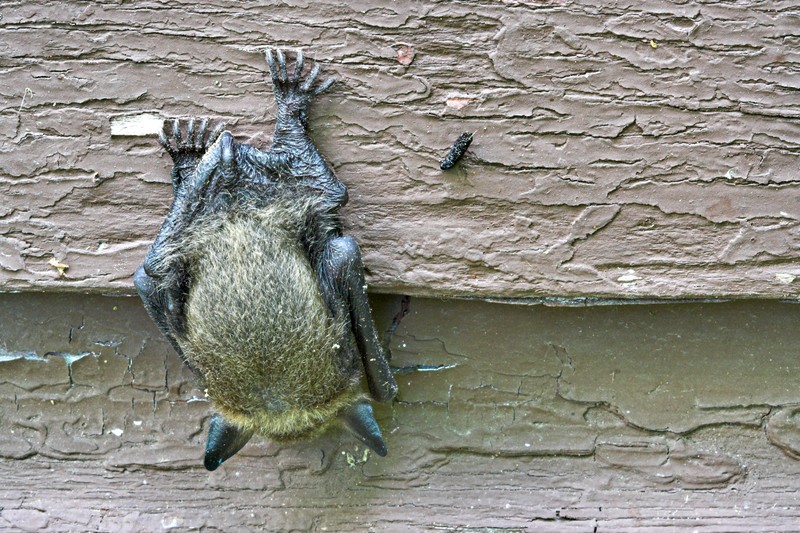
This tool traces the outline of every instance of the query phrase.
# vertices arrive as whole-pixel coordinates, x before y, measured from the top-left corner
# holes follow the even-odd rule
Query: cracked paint
[[[797,298],[793,266],[799,259],[797,154],[800,132],[791,45],[795,22],[792,6],[755,0],[721,6],[667,5],[563,2],[553,6],[516,2],[426,5],[409,2],[316,3],[313,8],[296,1],[250,5],[245,18],[236,2],[216,2],[212,13],[202,5],[70,7],[40,0],[3,14],[6,70],[0,74],[0,91],[6,103],[0,110],[0,198],[0,285],[3,289],[132,293],[132,275],[170,204],[168,161],[152,136],[162,116],[209,116],[229,122],[238,139],[266,147],[269,143],[271,98],[261,51],[266,44],[307,48],[337,80],[334,90],[317,102],[309,117],[314,137],[352,194],[344,215],[348,231],[362,244],[372,290],[416,295],[503,298]],[[476,142],[455,173],[441,174],[437,160],[460,131],[475,131]],[[617,281],[630,269],[648,282],[634,284]],[[47,263],[53,257],[70,268],[61,274]]]
[[[454,530],[465,527],[530,529],[572,524],[580,530],[621,530],[629,526],[632,515],[645,528],[661,527],[666,513],[679,525],[732,528],[753,523],[776,530],[797,520],[794,513],[775,514],[775,506],[791,510],[800,474],[800,430],[796,325],[800,317],[799,306],[774,302],[588,307],[516,306],[473,301],[415,299],[390,344],[401,390],[395,403],[374,406],[390,450],[386,459],[365,454],[344,432],[335,429],[307,442],[277,443],[258,437],[215,473],[207,473],[200,462],[210,406],[177,355],[156,329],[137,299],[74,295],[21,294],[0,296],[0,404],[0,461],[7,484],[0,494],[5,509],[28,509],[33,492],[52,530],[124,528],[133,514],[135,529],[159,529],[165,505],[186,528],[228,530],[268,523],[270,527],[338,531],[369,527],[427,530],[437,524]],[[372,302],[382,330],[397,313],[400,297],[377,297]],[[72,361],[72,382],[60,353],[84,356]],[[12,530],[25,514],[1,516]],[[192,486],[192,498],[185,498],[185,486]],[[285,522],[274,521],[290,508]],[[744,493],[750,508],[741,508]]]

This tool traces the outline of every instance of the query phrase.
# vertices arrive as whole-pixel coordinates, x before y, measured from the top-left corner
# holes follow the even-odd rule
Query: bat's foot
[[[306,109],[311,99],[328,89],[333,83],[335,79],[318,80],[321,68],[318,64],[314,64],[309,73],[304,75],[305,59],[302,50],[296,50],[294,69],[289,73],[284,52],[280,50],[267,49],[265,55],[270,71],[279,117],[298,117],[304,125],[306,121]]]
[[[163,129],[159,134],[159,142],[170,155],[176,164],[187,158],[194,160],[201,158],[204,154],[217,139],[225,127],[224,123],[217,124],[212,131],[209,127],[209,121],[206,117],[197,124],[196,119],[192,118],[184,121],[177,119],[165,120]]]

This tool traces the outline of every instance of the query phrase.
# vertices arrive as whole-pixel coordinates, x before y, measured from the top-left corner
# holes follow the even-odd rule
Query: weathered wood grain
[[[800,518],[800,407],[800,342],[796,334],[800,306],[769,302],[572,309],[415,299],[392,344],[400,392],[395,403],[376,409],[390,450],[386,459],[365,453],[349,435],[335,430],[309,442],[279,445],[256,437],[241,453],[211,474],[200,464],[210,406],[135,298],[26,294],[0,297],[0,530],[27,531],[581,531],[796,531]],[[395,297],[376,298],[376,314],[384,322],[396,309]]]
[[[309,49],[339,81],[313,108],[312,134],[351,191],[351,202],[344,212],[349,230],[362,244],[372,287],[380,292],[497,297],[735,297],[796,298],[800,229],[798,57],[800,16],[795,2],[678,3],[658,1],[557,2],[268,1],[250,2],[33,2],[0,2],[0,287],[7,292],[28,289],[131,292],[131,277],[169,204],[168,163],[150,134],[159,117],[204,115],[228,121],[239,140],[268,146],[273,107],[261,51],[267,46]],[[461,131],[477,132],[469,154],[453,171],[440,172],[438,161]],[[62,276],[52,260],[68,266]]]

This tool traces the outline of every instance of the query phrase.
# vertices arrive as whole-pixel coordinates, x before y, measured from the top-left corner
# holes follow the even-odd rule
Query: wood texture
[[[800,17],[795,2],[756,0],[732,3],[675,3],[656,0],[585,2],[322,1],[196,2],[33,2],[0,2],[0,285],[4,291],[29,289],[131,292],[131,278],[170,203],[167,159],[151,136],[162,117],[208,116],[227,121],[239,140],[268,146],[273,107],[262,52],[266,46],[308,49],[340,82],[315,104],[311,123],[314,137],[352,193],[345,214],[349,231],[361,242],[374,291],[414,294],[498,297],[735,297],[796,298],[800,233],[798,54]],[[466,158],[453,170],[441,173],[437,163],[462,131],[475,131],[475,140]]]
[[[200,463],[210,407],[135,298],[25,294],[0,296],[0,476],[0,531],[446,531],[455,532],[796,531],[800,518],[800,389],[800,342],[796,334],[800,306],[774,302],[608,307],[574,309],[415,299],[392,344],[400,392],[395,403],[376,409],[390,451],[385,459],[367,453],[343,431],[334,430],[310,442],[279,445],[256,437],[242,452],[211,474]],[[376,298],[375,313],[384,324],[396,309],[397,298]]]

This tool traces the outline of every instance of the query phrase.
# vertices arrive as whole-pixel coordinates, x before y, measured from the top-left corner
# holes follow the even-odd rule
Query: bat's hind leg
[[[391,371],[387,354],[379,340],[367,296],[363,265],[358,244],[351,236],[331,238],[323,248],[320,267],[320,276],[323,292],[334,315],[342,315],[351,325],[361,359],[370,393],[375,400],[382,402],[390,401],[397,393],[397,386]]]
[[[274,51],[266,50],[266,59],[269,67],[276,103],[277,117],[272,146],[270,150],[271,154],[287,154],[291,159],[290,173],[296,178],[303,180],[305,184],[322,192],[329,209],[335,210],[347,203],[347,191],[345,186],[338,180],[330,167],[314,145],[307,133],[307,110],[312,99],[326,90],[332,85],[334,79],[319,80],[320,66],[316,63],[307,74],[303,73],[306,61],[301,50],[296,52],[294,69],[287,68],[286,57],[281,50]]]

